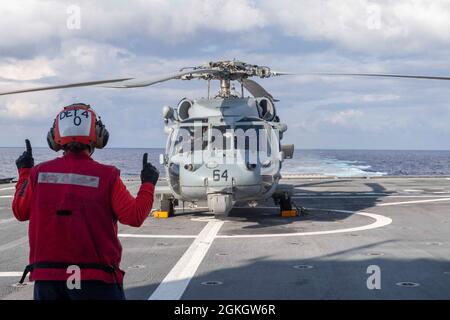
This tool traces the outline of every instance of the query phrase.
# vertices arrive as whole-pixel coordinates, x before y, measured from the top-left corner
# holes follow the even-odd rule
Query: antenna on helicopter
[[[210,94],[211,80],[210,79],[206,80],[208,81],[208,87],[207,94],[207,98],[210,99]]]

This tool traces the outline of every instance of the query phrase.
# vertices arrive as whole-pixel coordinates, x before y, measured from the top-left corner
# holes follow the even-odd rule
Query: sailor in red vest
[[[125,299],[123,284],[124,271],[120,269],[122,249],[118,236],[117,222],[134,227],[142,226],[152,207],[155,185],[159,176],[158,170],[147,161],[147,153],[144,154],[141,175],[142,184],[136,198],[131,195],[120,178],[120,171],[115,167],[98,163],[91,158],[95,148],[105,148],[110,134],[90,106],[78,103],[64,108],[57,116],[47,136],[49,147],[55,151],[64,150],[63,156],[34,166],[30,142],[26,139],[26,150],[16,161],[19,177],[13,202],[13,213],[19,221],[29,221],[29,237],[30,251],[29,262],[21,281],[23,282],[27,273],[31,271],[30,280],[35,281],[34,292],[34,299]]]

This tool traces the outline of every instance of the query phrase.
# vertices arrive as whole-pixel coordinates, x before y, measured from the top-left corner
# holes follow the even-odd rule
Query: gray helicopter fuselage
[[[224,207],[227,212],[236,201],[255,201],[271,197],[279,181],[281,164],[284,156],[279,143],[286,126],[276,121],[274,104],[268,98],[243,98],[233,97],[225,98],[217,97],[212,99],[181,100],[176,111],[165,109],[166,132],[169,136],[167,142],[166,150],[161,161],[165,167],[169,185],[175,198],[185,201],[193,202],[203,200],[213,201],[214,197],[226,197]]]

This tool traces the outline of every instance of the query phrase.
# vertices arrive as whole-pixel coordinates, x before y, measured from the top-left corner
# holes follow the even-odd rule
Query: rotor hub
[[[262,78],[266,78],[277,75],[277,72],[272,72],[270,68],[266,66],[261,66],[249,64],[240,61],[234,60],[225,60],[221,61],[212,61],[200,66],[189,68],[184,68],[179,71],[184,71],[187,69],[198,70],[205,69],[217,71],[215,72],[201,73],[197,74],[187,75],[184,79],[188,80],[196,77],[201,79],[210,80],[214,79],[217,80],[240,80],[256,76]]]

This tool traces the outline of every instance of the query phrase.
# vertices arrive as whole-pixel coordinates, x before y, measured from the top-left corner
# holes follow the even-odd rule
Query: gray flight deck
[[[179,209],[176,216],[168,219],[149,218],[141,228],[121,226],[119,231],[123,248],[122,268],[126,271],[125,286],[128,299],[362,299],[450,299],[450,177],[438,177],[327,178],[291,176],[282,182],[295,185],[295,204],[308,208],[308,214],[292,218],[280,217],[278,210],[270,201],[252,209],[244,204],[234,208],[227,219],[216,219],[211,215],[202,211],[202,207]],[[14,184],[0,184],[0,299],[32,299],[32,283],[16,286],[28,257],[27,223],[20,223],[14,220],[11,209]],[[379,270],[381,288],[369,290],[367,283],[376,278]],[[126,181],[131,192],[137,193],[139,181]]]

